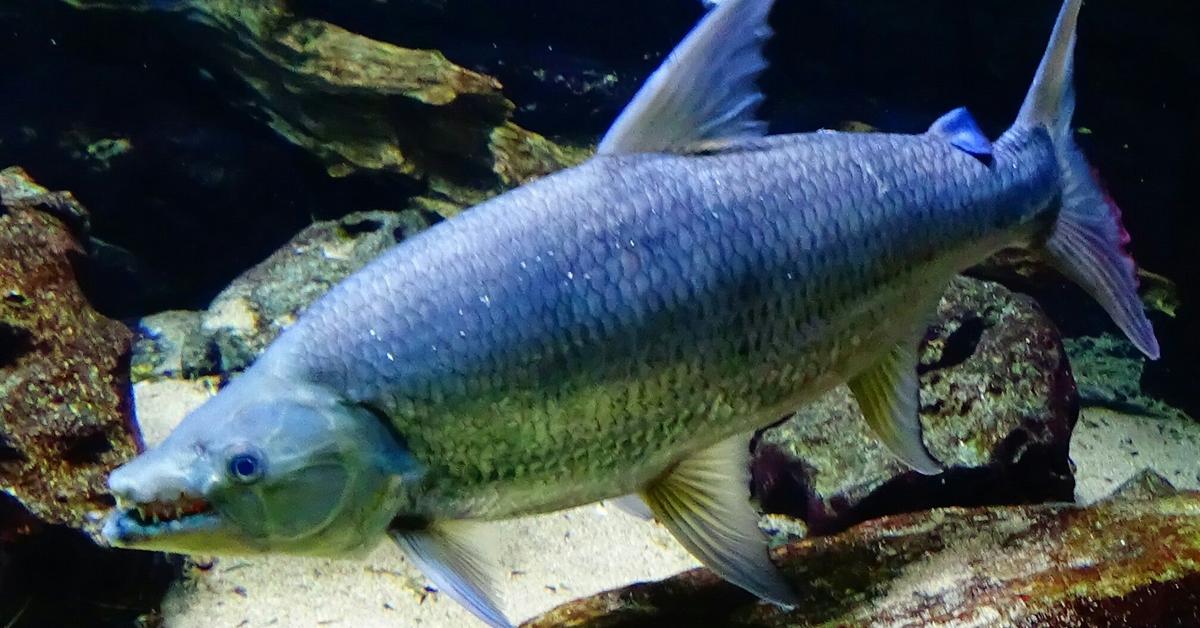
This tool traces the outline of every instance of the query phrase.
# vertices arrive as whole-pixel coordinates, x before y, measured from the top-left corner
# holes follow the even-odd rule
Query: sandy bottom
[[[1081,503],[1091,503],[1107,496],[1137,473],[1149,468],[1182,490],[1200,490],[1200,422],[1184,419],[1129,415],[1106,409],[1084,408],[1072,438],[1071,457],[1076,465],[1076,499]]]
[[[476,626],[472,616],[446,597],[427,591],[424,579],[390,543],[383,543],[364,560],[330,560],[287,557],[221,558],[206,570],[196,570],[169,593],[163,611],[167,627],[350,626]],[[507,581],[503,583],[505,609],[512,620],[524,620],[572,599],[639,581],[661,579],[697,564],[662,528],[599,504],[558,513],[497,524]],[[1101,498],[1144,468],[1150,467],[1180,488],[1200,489],[1200,423],[1185,420],[1136,417],[1099,409],[1085,409],[1075,433],[1071,455],[1077,466],[1077,498],[1086,504]],[[211,394],[211,385],[167,381],[136,386],[138,412],[148,442],[157,442],[189,410]]]

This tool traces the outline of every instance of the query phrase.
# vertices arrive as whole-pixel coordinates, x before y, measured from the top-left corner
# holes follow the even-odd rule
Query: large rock
[[[1135,414],[1164,417],[1187,417],[1184,412],[1155,397],[1143,388],[1142,383],[1147,363],[1146,359],[1125,337],[1107,333],[1096,336],[1083,336],[1065,339],[1065,344],[1078,384],[1081,403],[1086,406],[1098,406]]]
[[[759,627],[820,625],[825,626],[1080,626],[1105,625],[1179,626],[1200,624],[1200,494],[1191,493],[1142,501],[1110,500],[1086,509],[1065,505],[950,509],[896,516],[869,522],[832,537],[811,538],[775,550],[773,559],[801,598],[790,612],[761,601],[701,568],[660,582],[636,585],[568,603],[524,625],[528,628],[546,628],[565,625],[606,627],[690,625]]]
[[[948,468],[942,475],[929,477],[910,470],[888,453],[871,433],[845,386],[839,388],[758,437],[754,460],[754,490],[765,512],[790,515],[805,523],[809,533],[828,534],[877,516],[941,506],[1036,502],[1050,500],[1071,501],[1074,484],[1068,453],[1070,437],[1079,410],[1074,383],[1057,330],[1029,298],[1016,295],[996,284],[961,278],[954,281],[942,300],[921,351],[921,419],[927,449]]]
[[[69,193],[50,193],[36,184],[19,168],[0,170],[0,420],[0,491],[10,494],[42,522],[64,524],[96,533],[100,514],[113,504],[105,486],[108,471],[137,453],[137,436],[129,415],[127,365],[132,333],[121,323],[104,318],[92,309],[77,284],[74,263],[85,255],[78,238],[86,227],[86,212]]]
[[[158,554],[105,549],[94,544],[101,515],[114,503],[106,488],[107,472],[137,453],[139,438],[130,420],[128,366],[131,332],[123,325],[95,313],[76,282],[76,263],[87,264],[80,240],[86,238],[87,214],[70,193],[47,192],[18,168],[0,170],[0,619],[6,626],[125,625],[150,619],[178,568],[177,562]]]

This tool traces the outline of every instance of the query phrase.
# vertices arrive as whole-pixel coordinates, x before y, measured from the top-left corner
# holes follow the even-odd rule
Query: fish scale
[[[963,256],[996,245],[983,235],[1000,231],[1012,239],[1050,203],[1057,178],[1050,139],[1044,132],[1008,135],[998,142],[992,168],[933,136],[819,134],[765,138],[703,157],[656,154],[598,158],[573,171],[551,176],[477,207],[385,254],[316,303],[267,355],[285,365],[287,376],[330,386],[348,398],[382,407],[417,458],[431,467],[431,494],[412,496],[421,505],[473,517],[505,517],[517,512],[552,510],[628,492],[662,468],[661,457],[701,434],[706,443],[760,426],[832,385],[824,373],[853,371],[857,344],[871,350],[897,341],[904,327],[890,323],[900,301],[935,298]],[[566,477],[574,479],[566,490],[545,489]],[[613,468],[647,469],[614,479]],[[494,497],[513,488],[520,500]]]

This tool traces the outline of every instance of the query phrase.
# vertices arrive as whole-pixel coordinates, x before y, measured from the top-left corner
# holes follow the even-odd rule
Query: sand
[[[385,542],[363,560],[329,560],[278,556],[218,559],[209,570],[194,570],[170,591],[162,609],[168,628],[290,626],[476,626],[472,616],[448,598],[425,589],[426,580],[409,565],[395,547]],[[504,608],[512,620],[524,620],[572,599],[639,581],[659,579],[696,566],[696,562],[662,528],[600,504],[497,524],[506,579]],[[1092,407],[1083,411],[1070,450],[1076,464],[1077,500],[1087,504],[1105,496],[1144,468],[1151,468],[1180,488],[1200,490],[1200,422],[1128,415]],[[189,410],[211,394],[212,384],[169,381],[138,384],[135,390],[140,421],[148,442],[157,442]]]
[[[1181,490],[1200,490],[1200,422],[1189,419],[1125,414],[1102,408],[1084,408],[1074,432],[1071,445],[1071,457],[1076,466],[1076,498],[1079,503],[1088,504],[1107,496],[1133,476],[1148,468],[1154,471]]]

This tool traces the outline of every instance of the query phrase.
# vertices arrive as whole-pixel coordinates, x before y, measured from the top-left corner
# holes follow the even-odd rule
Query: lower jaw
[[[188,538],[214,531],[219,526],[219,518],[211,512],[205,512],[185,515],[177,519],[152,523],[139,522],[126,511],[113,511],[105,522],[102,533],[106,541],[114,547],[169,551],[173,548],[185,545]]]

